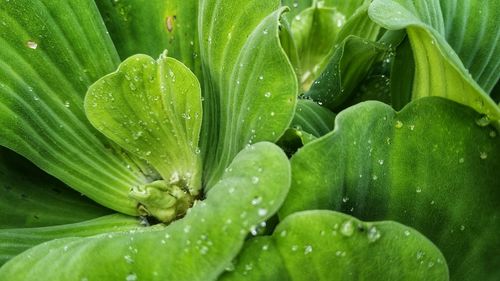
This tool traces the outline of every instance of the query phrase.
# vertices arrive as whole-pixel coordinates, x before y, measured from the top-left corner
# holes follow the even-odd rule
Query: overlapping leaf
[[[83,109],[83,97],[88,86],[96,80],[114,69],[118,62],[118,58],[93,1],[83,0],[65,2],[16,0],[18,1],[1,1],[0,6],[0,44],[2,48],[0,56],[0,145],[8,147],[24,156],[50,174],[55,176],[71,187],[106,206],[128,214],[136,214],[136,203],[128,198],[128,192],[131,186],[144,182],[145,178],[133,159],[114,147],[94,129],[86,119]]]
[[[198,12],[198,1],[175,0],[171,1],[155,0],[142,1],[138,0],[123,0],[117,1],[99,0],[96,1],[107,28],[120,56],[124,59],[136,54],[146,54],[152,57],[158,57],[167,48],[170,57],[178,59],[188,67],[201,79],[201,69],[198,46],[197,18]]]
[[[207,194],[207,199],[196,204],[184,218],[173,223],[165,228],[149,228],[145,232],[131,233],[116,233],[111,236],[105,235],[79,239],[72,238],[52,241],[34,248],[14,258],[0,269],[0,276],[6,281],[24,280],[39,280],[40,276],[52,280],[152,280],[214,280],[238,253],[249,230],[272,215],[282,203],[289,188],[290,180],[290,169],[288,159],[278,147],[269,143],[259,143],[249,147],[238,154],[221,179]]]
[[[105,215],[111,211],[92,202],[40,170],[28,161],[15,153],[4,148],[0,148],[0,189],[2,194],[0,197],[0,229],[8,228],[37,227],[79,222]],[[66,211],[71,208],[71,212]]]
[[[393,30],[406,28],[412,47],[415,63],[415,78],[412,85],[413,89],[412,99],[432,95],[442,96],[472,107],[492,120],[500,120],[500,109],[487,94],[494,86],[500,77],[500,51],[499,40],[500,32],[498,28],[500,4],[496,1],[447,1],[427,0],[418,2],[402,0],[376,0],[371,4],[369,12],[371,18],[384,27]]]
[[[234,271],[225,274],[221,280],[382,280],[448,280],[448,269],[444,258],[438,248],[417,231],[395,222],[380,222],[366,223],[344,214],[328,211],[307,211],[293,214],[280,223],[271,236],[258,237],[247,242],[239,257]]]
[[[276,11],[280,1],[247,1],[242,3],[235,1],[201,1],[199,12],[200,53],[204,72],[204,114],[202,134],[202,148],[205,161],[205,184],[207,189],[213,186],[236,153],[249,144],[261,141],[276,141],[285,131],[293,117],[298,89],[296,77],[292,66],[280,44],[279,34],[280,20],[283,9]]]
[[[500,199],[498,172],[500,168],[500,145],[496,130],[492,126],[482,127],[475,123],[482,116],[471,109],[451,101],[435,97],[430,97],[414,101],[398,113],[386,105],[376,102],[361,103],[342,112],[337,117],[334,131],[303,147],[292,157],[292,188],[280,213],[283,218],[296,211],[308,209],[332,209],[350,213],[365,220],[375,220],[390,219],[412,226],[431,239],[443,252],[449,264],[451,277],[466,280],[493,280],[498,278],[499,272],[494,265],[500,262],[497,254],[500,244],[496,236],[500,229],[500,212],[497,206]]]
[[[139,219],[128,216],[114,214],[94,219],[71,224],[33,228],[0,229],[0,266],[10,259],[28,249],[44,242],[67,237],[86,237],[104,233],[111,236],[113,232],[129,231],[137,229],[141,226]]]

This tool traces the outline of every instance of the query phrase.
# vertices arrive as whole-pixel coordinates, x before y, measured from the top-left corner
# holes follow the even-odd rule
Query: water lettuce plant
[[[8,0],[0,4],[0,280],[128,280],[498,280],[500,276],[500,207],[500,181],[496,172],[500,169],[500,93],[498,86],[500,75],[500,1],[378,0],[270,0],[262,1],[198,0],[76,0],[72,1]]]

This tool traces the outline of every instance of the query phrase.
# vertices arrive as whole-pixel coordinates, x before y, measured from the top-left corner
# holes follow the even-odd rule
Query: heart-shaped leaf
[[[348,215],[329,211],[307,211],[293,214],[281,222],[270,237],[258,237],[247,242],[237,259],[235,270],[224,275],[220,280],[448,280],[448,269],[444,258],[438,248],[417,231],[395,222],[362,222]]]
[[[0,2],[0,70],[0,145],[5,146],[24,156],[47,172],[73,188],[105,206],[127,214],[137,215],[136,202],[128,198],[129,189],[135,185],[142,184],[147,180],[137,164],[137,159],[132,159],[114,146],[89,124],[85,116],[83,106],[83,98],[88,86],[99,78],[115,69],[119,60],[94,2],[89,0],[79,0],[64,2],[19,0]]]
[[[500,230],[499,183],[497,172],[500,168],[500,145],[496,130],[490,126],[482,127],[475,124],[480,114],[460,104],[438,97],[429,97],[414,101],[398,113],[387,105],[377,102],[365,102],[343,111],[337,117],[334,131],[306,145],[292,157],[292,188],[280,213],[281,218],[297,211],[311,209],[332,209],[350,213],[364,220],[394,220],[408,225],[423,233],[441,249],[448,262],[452,279],[456,277],[465,280],[498,280],[499,273],[495,264],[500,264],[500,256],[497,255],[500,245],[497,235]]]
[[[109,235],[113,232],[117,232],[133,230],[140,227],[140,220],[136,218],[128,216],[116,214],[77,223],[63,225],[33,228],[5,229],[0,229],[0,266],[17,255],[26,250],[41,243],[55,239],[67,237],[85,237],[105,233]]]
[[[278,147],[270,143],[258,143],[245,149],[237,155],[220,180],[207,194],[207,199],[201,202],[197,202],[184,218],[174,222],[165,228],[146,228],[144,232],[130,233],[116,233],[111,236],[104,235],[88,238],[55,240],[33,248],[14,258],[0,268],[0,276],[6,281],[52,280],[56,281],[77,280],[174,280],[178,281],[213,280],[217,278],[240,250],[249,231],[275,213],[284,200],[290,186],[290,169],[288,159]]]
[[[280,17],[284,10],[276,10],[279,6],[279,1],[247,1],[243,3],[236,1],[223,1],[205,0],[200,3],[199,14],[200,51],[204,72],[204,122],[201,139],[204,158],[204,178],[205,188],[210,188],[218,181],[224,170],[236,154],[247,145],[261,141],[276,142],[288,127],[293,117],[298,91],[297,79],[293,67],[280,44]]]
[[[124,61],[117,71],[102,78],[89,88],[85,101],[85,109],[90,122],[105,135],[131,153],[149,162],[161,175],[161,180],[135,188],[130,195],[146,207],[145,214],[151,214],[163,221],[169,221],[185,212],[201,189],[201,160],[198,144],[202,118],[201,91],[196,77],[189,69],[175,59],[168,58],[165,53],[156,61],[147,55],[135,55]]]

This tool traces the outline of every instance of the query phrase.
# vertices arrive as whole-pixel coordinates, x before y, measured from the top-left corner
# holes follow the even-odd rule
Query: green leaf
[[[200,46],[204,72],[204,123],[201,136],[204,161],[204,184],[208,190],[218,181],[224,170],[236,154],[247,145],[261,141],[276,142],[288,127],[293,117],[298,91],[297,79],[293,67],[281,45],[279,35],[280,19],[283,9],[276,11],[280,1],[247,1],[243,3],[236,1],[222,1],[205,0],[200,3]]]
[[[500,168],[500,145],[496,130],[490,126],[483,127],[476,124],[481,115],[469,108],[442,98],[430,97],[414,101],[398,113],[387,105],[377,102],[365,102],[343,111],[337,117],[334,131],[305,146],[292,157],[292,188],[280,212],[281,218],[297,211],[311,209],[332,209],[350,213],[364,220],[394,220],[413,227],[424,234],[439,247],[447,259],[452,279],[457,278],[465,280],[497,280],[500,273],[494,265],[500,263],[500,258],[497,254],[500,244],[497,235],[500,231],[499,182],[497,172]]]
[[[157,61],[146,55],[135,55],[124,61],[117,71],[102,78],[89,88],[85,101],[85,110],[90,121],[98,130],[132,154],[147,161],[158,171],[162,180],[134,188],[130,195],[146,207],[143,211],[145,215],[151,214],[163,221],[170,221],[187,210],[201,189],[201,160],[198,144],[202,119],[201,92],[196,76],[186,67],[175,59],[166,57],[165,52]]]
[[[280,223],[271,237],[259,237],[248,241],[238,257],[235,270],[224,275],[220,280],[448,280],[448,269],[444,258],[438,248],[417,231],[395,222],[362,222],[348,215],[330,211],[309,211],[292,214]]]
[[[411,101],[415,74],[415,63],[410,42],[407,37],[396,49],[390,77],[392,105],[395,109],[400,110]]]
[[[70,189],[59,181],[40,170],[30,162],[15,153],[4,148],[0,147],[0,189],[2,193],[0,197],[0,229],[8,228],[35,227],[73,223],[90,219],[109,214],[109,210],[98,205]],[[70,208],[72,212],[67,212]]]
[[[319,75],[323,70],[328,61],[327,56],[333,48],[339,33],[346,20],[345,15],[332,8],[321,8],[314,6],[303,11],[294,18],[291,24],[292,34],[297,46],[300,62],[300,81],[303,87],[303,91],[307,91],[312,83]]]
[[[128,198],[129,187],[146,182],[145,176],[136,164],[136,160],[123,153],[91,127],[85,116],[83,106],[83,98],[88,86],[97,79],[115,69],[118,62],[118,58],[94,2],[89,0],[78,0],[66,2],[16,0],[0,2],[0,44],[2,48],[0,55],[0,137],[0,145],[5,146],[24,156],[47,172],[73,188],[105,206],[127,214],[136,214],[136,203]]]
[[[5,229],[0,229],[0,266],[15,256],[28,249],[44,242],[65,237],[86,237],[104,233],[108,233],[108,237],[113,232],[131,231],[140,227],[139,219],[133,217],[115,214],[103,217],[71,224],[33,228]]]
[[[310,100],[299,99],[297,104],[297,108],[293,120],[292,119],[291,127],[308,133],[316,137],[320,137],[330,132],[333,128],[335,118],[335,114],[326,108],[325,108]]]
[[[107,28],[121,58],[125,59],[136,54],[146,54],[152,57],[158,57],[166,48],[170,57],[176,58],[192,70],[201,79],[201,62],[199,57],[198,36],[197,27],[198,1],[172,0],[168,1],[156,0],[141,1],[137,0],[122,0],[118,1],[106,0],[96,1]]]
[[[325,70],[324,70],[305,95],[309,97],[328,108],[333,110],[337,108],[353,95],[357,86],[362,82],[371,70],[374,64],[382,60],[388,50],[386,46],[365,39],[354,36],[348,36],[335,51]]]
[[[431,95],[442,96],[472,107],[478,111],[485,114],[492,120],[500,120],[500,109],[487,94],[493,87],[500,77],[500,48],[496,41],[489,38],[497,38],[500,34],[498,27],[500,3],[496,1],[469,1],[465,2],[428,0],[416,3],[404,0],[377,0],[372,3],[369,11],[370,17],[376,22],[388,29],[394,30],[406,28],[413,51],[415,62],[415,78],[413,82],[413,99]],[[466,20],[458,16],[466,15],[472,12],[476,15]]]
[[[249,147],[238,154],[221,179],[207,194],[207,199],[201,202],[197,202],[184,218],[174,222],[166,228],[137,233],[115,233],[111,239],[106,235],[80,239],[57,240],[35,247],[11,260],[0,269],[0,276],[6,281],[24,280],[80,280],[86,278],[90,280],[190,280],[214,280],[238,253],[249,230],[270,217],[283,202],[289,188],[290,180],[290,169],[288,160],[281,150],[271,143],[259,143]]]

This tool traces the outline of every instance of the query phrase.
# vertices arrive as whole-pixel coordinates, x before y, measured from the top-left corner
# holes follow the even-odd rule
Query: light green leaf
[[[166,57],[166,52],[157,60],[145,55],[135,55],[124,61],[117,71],[102,78],[89,88],[85,101],[85,110],[90,121],[98,130],[132,154],[147,161],[162,175],[160,180],[142,186],[134,187],[130,195],[144,206],[143,215],[152,215],[163,221],[169,221],[184,213],[201,190],[201,160],[198,144],[202,118],[201,93],[200,86],[194,74],[186,67],[175,59]]]
[[[327,55],[331,52],[342,27],[345,23],[346,17],[335,9],[331,8],[320,8],[316,6],[307,9],[303,11],[295,17],[291,24],[292,34],[297,46],[297,50],[299,55],[300,65],[300,81],[302,85],[303,91],[307,91],[310,87],[312,83],[324,69],[328,61]]]
[[[136,218],[128,216],[115,214],[103,217],[71,224],[33,228],[0,229],[0,266],[12,258],[26,250],[37,245],[50,240],[68,237],[86,237],[104,233],[109,235],[113,232],[131,231],[140,227],[140,221]]]
[[[197,202],[184,218],[176,221],[164,229],[155,229],[139,233],[114,234],[111,239],[106,235],[80,239],[57,240],[35,247],[11,260],[0,269],[0,275],[5,281],[58,280],[137,280],[174,280],[178,281],[215,280],[238,253],[249,231],[275,213],[284,200],[289,188],[290,180],[290,169],[288,160],[281,150],[271,143],[259,143],[249,147],[238,154],[221,179],[207,194],[207,199],[201,202]]]
[[[413,227],[425,235],[439,247],[447,259],[452,279],[471,280],[497,280],[500,274],[495,264],[500,264],[500,257],[496,254],[500,248],[500,242],[497,238],[500,228],[500,216],[498,187],[500,183],[496,172],[500,169],[500,139],[492,126],[482,127],[475,123],[481,115],[467,107],[442,98],[429,97],[414,101],[398,113],[387,105],[377,102],[365,102],[343,111],[337,117],[334,131],[305,146],[292,157],[292,188],[280,212],[281,218],[297,211],[311,209],[332,209],[350,213],[364,220],[394,220]]]
[[[122,0],[118,1],[106,0],[98,0],[96,3],[102,15],[107,28],[121,58],[125,59],[136,54],[146,54],[152,57],[158,57],[166,48],[170,57],[177,59],[191,69],[201,79],[201,62],[199,57],[198,36],[197,27],[198,1],[174,0],[165,1],[161,0],[150,0],[146,1],[136,0]]]
[[[136,162],[118,149],[95,130],[86,119],[83,108],[83,98],[88,86],[97,79],[115,69],[119,60],[93,1],[87,0],[78,0],[66,2],[17,0],[0,2],[0,72],[0,145],[5,146],[24,156],[47,172],[73,188],[105,206],[129,214],[136,214],[136,203],[128,198],[128,192],[131,186],[144,183],[146,179]]]
[[[498,28],[500,4],[498,1],[459,1],[446,1],[428,0],[417,2],[402,0],[377,0],[372,3],[369,11],[370,17],[376,22],[388,29],[394,30],[406,28],[413,51],[415,62],[415,78],[413,82],[413,99],[431,95],[442,96],[469,106],[486,115],[492,120],[500,120],[500,109],[487,94],[493,87],[500,77],[500,47],[496,39],[490,39],[500,37],[500,32]],[[471,13],[477,14],[469,19],[458,17]]]
[[[276,11],[280,1],[247,1],[243,3],[236,1],[222,1],[205,0],[200,3],[200,46],[204,72],[204,123],[201,137],[205,171],[204,178],[205,188],[209,189],[218,181],[224,170],[236,154],[247,145],[261,141],[277,141],[289,125],[293,117],[298,91],[297,79],[293,68],[280,44],[279,32],[280,20],[283,9]]]
[[[35,227],[73,223],[90,219],[109,214],[111,211],[96,204],[87,199],[63,184],[59,181],[40,170],[30,162],[15,153],[4,148],[0,147],[0,191],[2,194],[0,197],[0,229],[8,228]],[[66,211],[71,208],[71,212]]]
[[[238,258],[236,267],[233,272],[225,274],[221,280],[408,280],[448,280],[448,269],[444,258],[438,248],[417,231],[395,222],[363,222],[345,214],[329,211],[309,211],[292,214],[281,222],[271,237],[259,237],[248,241]]]
[[[389,49],[381,44],[354,36],[348,36],[335,51],[324,71],[313,84],[310,89],[305,95],[309,97],[328,108],[334,110],[340,106],[354,94],[356,89],[359,85],[372,69],[374,64],[382,60]]]

